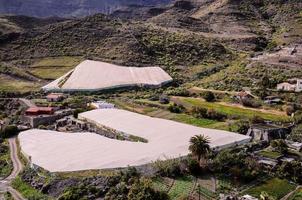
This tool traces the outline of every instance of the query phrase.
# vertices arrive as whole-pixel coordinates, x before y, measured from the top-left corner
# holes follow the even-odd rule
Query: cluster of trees
[[[224,150],[218,153],[213,159],[213,161],[211,169],[215,172],[219,174],[225,175],[229,175],[235,179],[240,181],[247,182],[248,182],[258,177],[261,173],[261,167],[254,158],[251,157],[244,152],[240,151],[241,152],[237,152],[229,149],[228,150]]]
[[[191,113],[192,113],[194,117],[199,118],[203,118],[216,120],[221,121],[225,120],[228,117],[225,114],[218,112],[212,109],[208,109],[200,107],[193,107],[191,111]]]
[[[2,131],[0,131],[0,138],[8,138],[16,135],[17,133],[18,135],[19,130],[18,132],[18,127],[13,125],[9,125],[5,127],[4,127]]]

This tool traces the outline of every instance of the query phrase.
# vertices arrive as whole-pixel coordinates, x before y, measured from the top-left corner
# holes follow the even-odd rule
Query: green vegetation
[[[77,57],[69,57],[66,56],[62,57],[44,58],[34,63],[29,70],[31,74],[43,79],[57,79],[71,70],[78,64],[79,64],[82,59],[83,58]]]
[[[13,125],[8,125],[10,126],[6,126],[1,132],[0,130],[0,138],[8,138],[13,136],[17,134],[18,132],[18,127]]]
[[[290,192],[294,190],[296,186],[290,183],[286,180],[277,178],[273,178],[263,182],[259,185],[248,190],[247,193],[255,197],[259,198],[261,192],[265,192],[276,199],[280,199]]]
[[[185,176],[176,179],[174,184],[170,190],[168,194],[172,200],[181,198],[182,197],[186,197],[189,195],[193,188],[194,183],[193,178],[194,177],[189,176]]]
[[[200,99],[196,98],[176,97],[175,96],[176,101],[178,101],[186,107],[190,107],[190,108],[194,106],[196,107],[200,107],[208,109],[212,109],[220,113],[221,113],[225,114],[229,116],[243,118],[251,119],[257,116],[267,120],[278,121],[288,120],[290,118],[285,115],[284,116],[271,113],[263,112],[246,108],[236,107],[235,106],[223,105],[219,103],[215,102],[214,103],[210,102],[206,102]]]
[[[280,157],[281,155],[282,157],[282,154],[278,152],[274,151],[267,150],[263,150],[258,153],[258,154],[264,157],[270,158],[272,159],[276,159]]]
[[[12,163],[10,159],[8,143],[6,140],[5,142],[1,143],[0,144],[0,178],[3,178],[8,176],[11,172],[13,168]]]
[[[23,180],[19,177],[18,177],[12,182],[12,186],[22,194],[26,199],[31,200],[38,200],[36,199],[43,200],[50,200],[51,198],[47,196],[36,190],[26,183],[22,181]]]
[[[34,91],[39,89],[41,85],[40,85],[37,83],[20,79],[17,79],[7,75],[1,74],[0,75],[0,91],[11,92],[17,92],[26,93],[24,92]]]
[[[299,189],[295,192],[293,193],[295,194],[291,195],[292,196],[288,199],[291,200],[301,200],[302,198],[302,188]]]
[[[155,177],[157,178],[153,179],[153,186],[156,190],[163,191],[167,191],[169,190],[169,186],[167,184],[164,180],[164,178],[160,177]]]

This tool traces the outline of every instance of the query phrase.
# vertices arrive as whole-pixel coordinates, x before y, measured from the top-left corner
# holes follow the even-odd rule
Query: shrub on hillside
[[[257,101],[252,99],[246,98],[241,100],[243,106],[255,108],[259,108],[261,105],[262,104]]]
[[[213,92],[209,91],[204,91],[206,92],[201,93],[201,96],[208,102],[213,102],[215,100],[215,96]]]
[[[185,109],[182,105],[178,105],[174,103],[172,104],[168,107],[168,110],[173,113],[182,113]]]

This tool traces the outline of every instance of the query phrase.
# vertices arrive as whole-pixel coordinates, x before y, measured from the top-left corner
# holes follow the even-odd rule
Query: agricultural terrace
[[[208,109],[212,109],[220,113],[224,114],[228,116],[231,116],[239,118],[244,118],[251,119],[256,116],[260,117],[267,120],[278,121],[288,120],[289,118],[285,113],[277,112],[274,110],[264,110],[248,108],[244,107],[240,107],[233,105],[224,104],[219,102],[207,102],[202,99],[198,98],[184,97],[173,97],[172,100],[173,101],[182,105],[188,108],[196,107],[200,107]]]
[[[19,136],[20,143],[22,151],[28,156],[31,156],[33,163],[46,169],[51,172],[64,171],[74,171],[94,169],[118,168],[122,167],[143,165],[159,159],[162,160],[169,158],[174,158],[187,155],[188,151],[189,141],[192,136],[202,134],[210,138],[210,147],[219,149],[226,148],[235,145],[246,143],[250,141],[250,137],[226,131],[202,128],[176,122],[147,116],[123,110],[115,109],[100,109],[79,114],[79,119],[96,125],[107,130],[109,129],[116,133],[121,133],[127,135],[132,135],[147,139],[147,143],[125,141],[110,139],[103,136],[92,133],[75,133],[69,134],[52,131],[35,129],[23,132]]]

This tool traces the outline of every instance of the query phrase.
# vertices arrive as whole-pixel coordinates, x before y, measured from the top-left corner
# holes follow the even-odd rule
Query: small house
[[[64,100],[64,94],[60,93],[51,93],[47,95],[46,98],[48,102],[60,102]]]
[[[289,81],[293,83],[285,82],[281,83],[277,85],[277,90],[281,91],[285,91],[300,92],[302,91],[302,79],[292,79]]]
[[[235,96],[235,98],[239,99],[237,100],[253,99],[254,97],[254,96],[250,94],[251,93],[244,91],[240,91],[242,92],[238,92]]]

